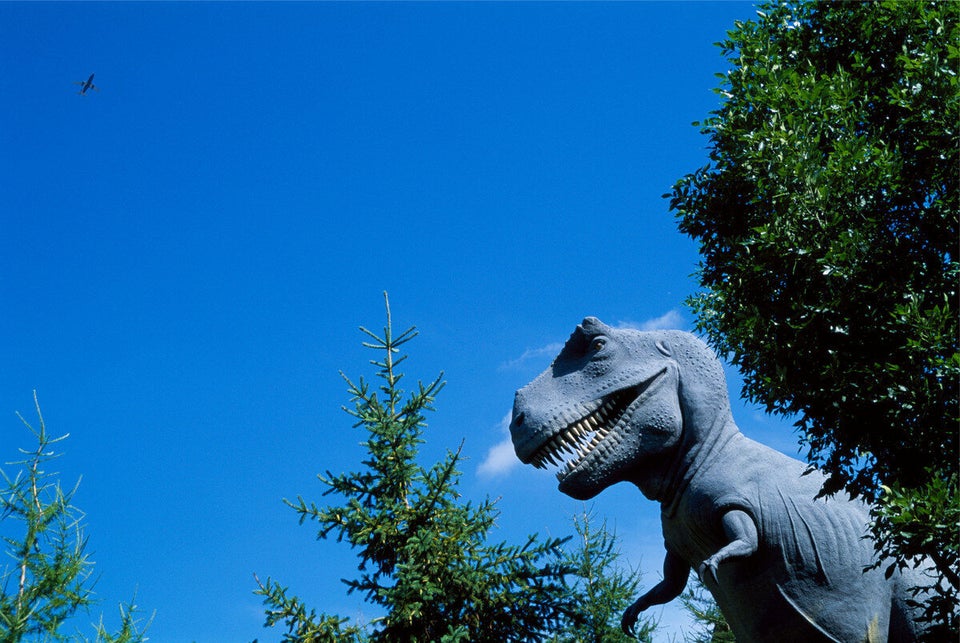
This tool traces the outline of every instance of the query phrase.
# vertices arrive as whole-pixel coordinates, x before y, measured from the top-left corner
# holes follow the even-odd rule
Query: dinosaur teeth
[[[596,428],[592,425],[597,421],[591,422],[582,420],[572,425],[562,433],[555,436],[541,450],[534,462],[535,466],[545,468],[544,461],[560,467],[557,475],[559,479],[565,477],[577,467],[602,441],[609,432],[606,428]]]
[[[611,397],[590,412],[578,418],[572,417],[569,411],[561,412],[558,418],[567,423],[566,428],[551,437],[534,456],[532,463],[536,468],[547,468],[547,463],[559,467],[557,474],[559,479],[566,477],[595,450],[602,445],[605,439],[610,435],[622,412],[624,404],[618,397]]]
[[[532,464],[539,468],[546,468],[546,462],[560,467],[556,475],[562,481],[588,459],[594,460],[603,459],[605,454],[615,448],[620,438],[616,429],[624,419],[628,410],[656,378],[656,376],[636,385],[626,387],[610,394],[603,399],[589,404],[580,404],[557,413],[550,422],[565,425],[542,444],[532,458]]]

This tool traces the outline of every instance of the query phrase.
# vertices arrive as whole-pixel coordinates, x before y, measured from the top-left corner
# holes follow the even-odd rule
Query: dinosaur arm
[[[671,550],[667,549],[663,565],[663,580],[642,596],[625,611],[621,621],[621,628],[624,633],[631,636],[639,614],[653,605],[664,604],[678,597],[683,591],[686,585],[690,570],[690,565]]]
[[[719,564],[729,559],[747,557],[758,551],[759,535],[755,522],[749,514],[740,509],[733,509],[724,513],[722,520],[723,531],[728,541],[726,545],[701,563],[697,570],[701,579],[706,580],[708,576],[717,584],[717,568]]]

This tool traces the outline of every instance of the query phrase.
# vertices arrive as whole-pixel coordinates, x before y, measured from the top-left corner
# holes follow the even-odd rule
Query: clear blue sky
[[[72,434],[57,465],[66,486],[84,476],[75,503],[83,509],[108,623],[116,603],[138,592],[138,604],[157,612],[150,638],[162,642],[278,641],[281,632],[265,630],[252,574],[278,579],[320,610],[368,619],[372,611],[338,581],[356,570],[354,554],[347,545],[322,542],[280,502],[284,496],[321,500],[317,472],[357,470],[362,436],[340,407],[348,401],[340,370],[354,377],[371,373],[357,326],[383,327],[382,291],[389,291],[397,329],[419,326],[406,367],[408,380],[429,380],[442,370],[448,383],[428,421],[425,463],[465,440],[462,490],[466,498],[501,497],[498,539],[519,542],[527,533],[569,535],[571,515],[584,506],[556,492],[553,476],[499,457],[513,392],[549,364],[552,350],[586,314],[614,324],[693,326],[682,301],[695,290],[696,245],[678,233],[663,195],[678,178],[706,163],[706,140],[692,124],[717,106],[715,73],[726,69],[715,42],[754,10],[750,3],[294,3],[0,3],[3,99],[0,103],[0,298],[0,461],[11,461],[32,439],[13,413],[32,417],[32,390],[37,391],[50,432]],[[625,487],[608,490],[590,505],[619,532],[626,557],[646,571],[645,585],[657,583],[662,551],[657,506]],[[797,443],[788,425],[738,405],[734,410],[744,431],[795,456]],[[101,91],[79,96],[74,83],[92,74]],[[663,619],[677,631],[683,617],[667,609]]]

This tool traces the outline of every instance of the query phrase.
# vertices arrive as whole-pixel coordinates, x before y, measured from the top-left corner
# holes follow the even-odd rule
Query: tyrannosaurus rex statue
[[[662,581],[641,597],[623,614],[623,631],[630,633],[640,612],[681,595],[691,568],[697,569],[740,642],[915,641],[919,631],[907,602],[907,588],[916,585],[896,572],[889,580],[881,570],[863,571],[874,562],[874,543],[865,537],[870,507],[842,494],[816,499],[825,477],[800,462],[743,436],[733,421],[722,367],[712,351],[692,334],[678,331],[645,332],[613,328],[589,317],[578,326],[551,366],[516,395],[510,432],[519,460],[542,469],[549,463],[559,465],[559,490],[577,499],[588,499],[621,480],[634,483],[647,498],[660,502],[665,555]]]

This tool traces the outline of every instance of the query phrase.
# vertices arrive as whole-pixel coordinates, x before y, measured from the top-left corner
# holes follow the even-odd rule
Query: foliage
[[[957,473],[949,480],[932,474],[928,484],[919,489],[906,489],[898,483],[883,488],[884,492],[878,505],[872,512],[875,523],[873,531],[879,534],[876,546],[878,551],[896,551],[898,556],[879,559],[873,567],[885,565],[888,577],[898,568],[921,567],[925,561],[933,561],[937,570],[941,570],[949,587],[956,588],[960,582],[956,575],[960,553],[960,545],[955,538],[944,538],[944,533],[951,534],[960,520],[960,501],[958,497]],[[927,596],[928,609],[922,620],[931,622],[931,628],[927,635],[928,640],[955,640],[958,624],[956,593],[948,590],[937,575],[924,570],[923,576],[929,579],[926,584],[912,589],[916,601],[923,595]]]
[[[140,616],[141,610],[133,601],[128,604],[119,604],[120,628],[113,634],[105,627],[102,616],[97,626],[96,631],[95,643],[136,643],[148,640],[145,634],[152,620],[152,616],[144,622],[144,619]]]
[[[359,627],[346,625],[347,619],[326,615],[318,616],[315,610],[307,608],[300,599],[294,596],[288,596],[288,589],[269,579],[264,583],[255,576],[258,587],[257,594],[264,596],[264,604],[268,606],[264,627],[272,627],[280,623],[287,624],[288,631],[282,640],[291,642],[332,643],[352,643],[368,640]]]
[[[576,598],[575,606],[561,632],[549,639],[554,643],[624,643],[635,640],[621,631],[620,618],[625,609],[630,606],[638,594],[641,576],[638,570],[625,571],[618,566],[620,556],[616,534],[608,530],[606,522],[602,522],[599,529],[593,527],[591,514],[587,510],[573,519],[578,545],[574,550],[566,553],[563,559],[575,580],[571,584],[571,591]],[[637,640],[649,642],[658,624],[648,618],[639,620],[635,630]]]
[[[692,617],[698,630],[685,636],[685,643],[735,643],[735,638],[725,618],[714,600],[705,587],[699,580],[694,580],[694,586],[689,588],[680,598],[685,609]]]
[[[328,472],[318,477],[327,488],[324,494],[343,497],[343,504],[321,507],[300,497],[289,504],[299,515],[301,524],[308,519],[320,523],[319,538],[332,536],[350,543],[359,555],[359,577],[343,582],[385,612],[367,627],[347,626],[344,618],[317,614],[273,580],[257,584],[267,609],[266,627],[284,623],[288,630],[286,641],[368,640],[373,641],[539,641],[562,624],[574,608],[563,577],[569,570],[559,559],[565,539],[542,540],[532,535],[522,545],[488,544],[487,536],[498,514],[490,499],[477,505],[461,501],[458,492],[460,449],[428,468],[417,463],[418,447],[423,441],[424,416],[442,386],[440,377],[426,385],[420,382],[406,399],[399,385],[403,376],[396,369],[406,356],[397,357],[400,347],[417,335],[414,327],[394,337],[387,301],[387,323],[382,336],[361,328],[370,340],[363,345],[383,354],[374,362],[381,385],[374,387],[362,379],[355,383],[345,376],[354,408],[344,408],[365,431],[367,456],[360,471],[337,475]]]
[[[19,418],[37,439],[37,448],[32,451],[20,450],[26,459],[11,464],[20,468],[14,478],[0,470],[5,485],[0,496],[0,523],[10,519],[22,524],[22,536],[9,535],[13,530],[4,530],[3,538],[12,566],[5,566],[0,573],[0,641],[7,643],[36,639],[60,641],[76,638],[62,633],[62,628],[79,610],[89,608],[93,603],[92,563],[85,552],[87,544],[82,525],[82,514],[72,503],[78,485],[65,493],[55,475],[44,469],[57,456],[52,447],[68,437],[51,438],[48,433],[35,394],[34,399],[40,428],[35,429],[18,414]],[[108,632],[101,619],[96,629],[96,642],[123,643],[145,641],[146,624],[137,616],[139,610],[133,604],[120,606],[121,627],[115,634]]]
[[[903,566],[915,552],[938,552],[944,605],[957,600],[957,491],[960,370],[957,245],[960,211],[956,189],[960,159],[958,71],[960,67],[960,2],[832,2],[763,3],[755,21],[739,22],[720,46],[731,67],[718,89],[722,105],[700,126],[711,142],[710,164],[678,181],[669,197],[681,230],[699,241],[701,293],[691,299],[701,332],[744,374],[744,396],[774,412],[795,417],[810,458],[830,476],[824,494],[844,489],[879,503],[873,527],[884,556]],[[897,513],[906,501],[939,513]],[[936,534],[907,515],[946,527]],[[934,503],[923,500],[932,489],[949,490]],[[884,487],[898,490],[899,499],[882,497]]]

